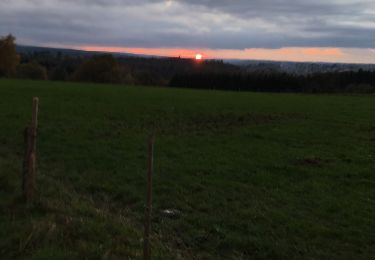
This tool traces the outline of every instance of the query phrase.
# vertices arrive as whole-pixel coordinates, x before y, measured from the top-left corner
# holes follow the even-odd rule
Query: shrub
[[[42,66],[36,63],[25,63],[27,64],[22,64],[17,67],[17,77],[23,79],[43,80],[47,80],[48,78],[46,69]]]
[[[73,80],[82,81],[87,81],[99,83],[121,83],[121,71],[117,62],[115,58],[111,55],[101,55],[99,56],[95,56],[90,58],[83,63],[76,71],[73,76]]]
[[[351,84],[346,87],[346,91],[350,93],[374,93],[375,91],[375,86],[368,84]]]

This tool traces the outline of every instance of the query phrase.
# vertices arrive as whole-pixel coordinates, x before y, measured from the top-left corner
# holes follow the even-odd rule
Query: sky
[[[17,44],[43,46],[74,48],[78,49],[136,53],[169,56],[194,57],[196,53],[203,53],[203,58],[308,61],[375,63],[375,0],[369,0],[0,0],[0,35],[11,33],[17,37]]]

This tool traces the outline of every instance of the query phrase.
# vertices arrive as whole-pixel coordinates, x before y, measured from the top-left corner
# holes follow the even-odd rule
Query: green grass
[[[156,130],[153,224],[152,246],[155,259],[369,259],[375,256],[375,96],[351,96],[243,93],[187,90],[30,81],[0,80],[0,254],[2,258],[55,259],[137,259],[142,257],[142,224],[144,212],[146,165],[146,139],[152,128]],[[38,151],[38,192],[33,204],[25,205],[20,200],[20,179],[23,150],[22,130],[31,118],[31,100],[33,96],[40,96]],[[164,209],[176,209],[181,212],[177,217],[169,218],[160,213]]]

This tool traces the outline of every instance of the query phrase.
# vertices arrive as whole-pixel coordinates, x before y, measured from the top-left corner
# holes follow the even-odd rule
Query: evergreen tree
[[[12,35],[8,35],[8,36],[0,38],[0,77],[3,76],[9,77],[14,75],[16,71],[16,68],[18,64],[20,59],[16,51],[15,39]]]

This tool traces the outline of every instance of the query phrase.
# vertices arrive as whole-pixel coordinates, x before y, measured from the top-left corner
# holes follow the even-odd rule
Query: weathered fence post
[[[32,116],[31,125],[25,129],[24,133],[25,151],[25,155],[23,165],[22,186],[23,196],[26,202],[32,200],[34,193],[35,188],[36,168],[36,141],[37,137],[38,115],[38,111],[39,99],[36,97],[34,97],[32,107]]]
[[[153,158],[154,142],[155,138],[154,133],[152,133],[148,141],[148,164],[147,185],[146,206],[145,213],[144,234],[144,260],[150,260],[151,255],[150,242],[151,219],[152,205],[152,187],[153,165],[154,161]]]

